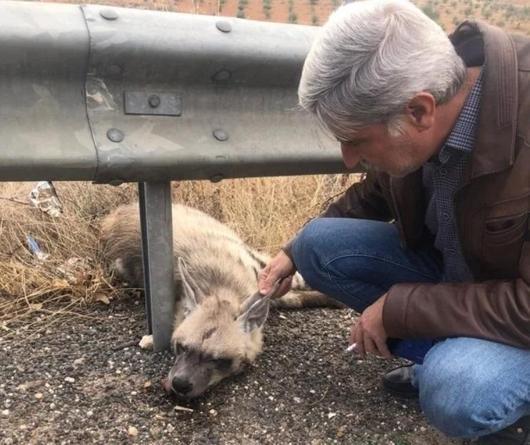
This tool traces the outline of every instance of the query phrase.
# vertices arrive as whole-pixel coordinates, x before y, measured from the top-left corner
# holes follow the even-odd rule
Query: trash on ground
[[[44,252],[40,247],[38,243],[32,236],[28,235],[27,235],[26,239],[29,250],[34,254],[37,259],[41,261],[45,261],[49,256],[49,254]]]
[[[37,183],[34,189],[30,192],[29,197],[31,204],[37,208],[53,217],[59,217],[63,213],[62,206],[52,182],[48,181],[42,181]]]

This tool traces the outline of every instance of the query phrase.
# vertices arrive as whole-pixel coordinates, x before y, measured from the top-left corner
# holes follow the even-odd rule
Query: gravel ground
[[[346,310],[318,309],[280,312],[273,310],[266,326],[265,350],[256,363],[241,375],[223,382],[184,410],[163,392],[159,381],[171,365],[170,353],[154,353],[140,349],[137,344],[145,329],[143,302],[135,298],[91,307],[49,326],[42,334],[31,336],[31,328],[19,325],[17,337],[0,339],[0,444],[84,443],[221,444],[254,444],[447,445],[452,442],[444,440],[427,425],[420,413],[416,402],[396,399],[384,393],[380,386],[381,375],[397,363],[377,359],[359,360],[344,352],[347,330],[350,324],[350,312]]]

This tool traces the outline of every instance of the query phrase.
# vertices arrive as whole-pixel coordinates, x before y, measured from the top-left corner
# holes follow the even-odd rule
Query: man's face
[[[384,172],[396,177],[402,177],[418,169],[437,151],[438,147],[427,132],[419,132],[414,126],[406,124],[402,126],[402,135],[390,136],[386,124],[373,124],[359,130],[347,140],[339,139],[344,163],[348,168],[352,168],[359,163],[368,168]]]

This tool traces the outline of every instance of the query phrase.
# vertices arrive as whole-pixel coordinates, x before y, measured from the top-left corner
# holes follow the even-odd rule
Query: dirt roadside
[[[358,360],[344,352],[350,317],[349,311],[326,309],[280,312],[273,310],[267,325],[265,350],[255,365],[242,374],[217,386],[204,397],[183,410],[165,395],[160,386],[160,379],[171,363],[171,354],[143,351],[136,345],[145,328],[142,299],[124,299],[107,306],[101,305],[88,307],[77,315],[50,326],[43,333],[31,338],[29,330],[20,325],[16,337],[0,339],[0,444],[112,444],[116,443],[183,444],[254,444],[447,445],[452,443],[442,438],[426,424],[415,401],[398,400],[384,393],[380,386],[381,374],[397,363],[375,359]]]

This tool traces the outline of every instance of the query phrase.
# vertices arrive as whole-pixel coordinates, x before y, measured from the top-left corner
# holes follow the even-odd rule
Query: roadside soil
[[[272,311],[266,327],[265,349],[255,364],[237,377],[224,381],[200,399],[183,408],[163,393],[160,382],[172,362],[170,352],[156,353],[140,349],[137,345],[145,330],[143,300],[137,297],[123,298],[108,305],[91,305],[53,324],[36,312],[32,325],[12,326],[16,334],[0,336],[0,444],[112,444],[131,443],[154,444],[252,444],[446,445],[451,444],[427,425],[415,401],[397,399],[385,394],[380,385],[382,374],[400,362],[376,359],[359,360],[344,351],[352,314],[349,310],[319,309],[296,311]],[[34,332],[35,326],[45,327],[40,334]]]

